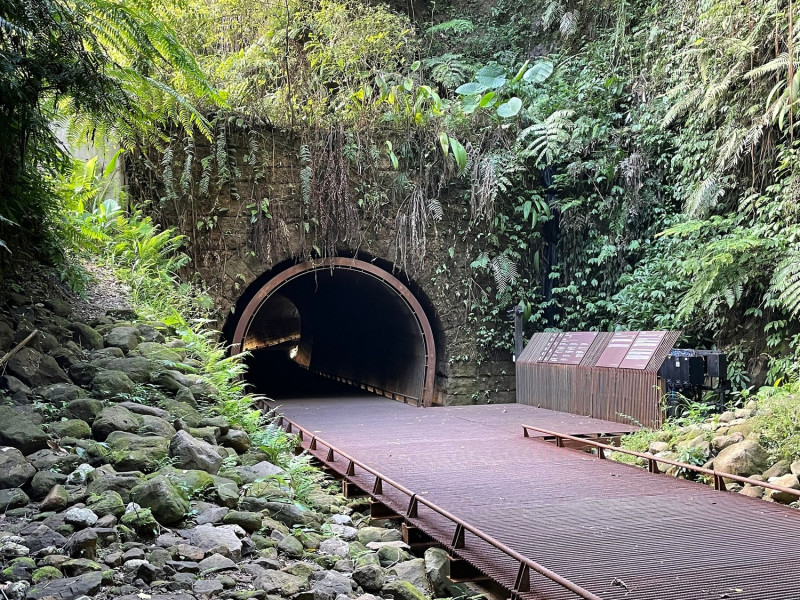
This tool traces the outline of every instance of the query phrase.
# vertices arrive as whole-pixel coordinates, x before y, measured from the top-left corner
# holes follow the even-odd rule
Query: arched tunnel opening
[[[372,263],[350,258],[334,258],[323,261],[295,265],[258,284],[258,288],[239,315],[232,338],[234,351],[248,351],[248,380],[258,392],[274,398],[351,392],[354,386],[395,399],[429,406],[433,399],[436,358],[434,335],[430,322],[421,304],[408,287],[390,273]]]

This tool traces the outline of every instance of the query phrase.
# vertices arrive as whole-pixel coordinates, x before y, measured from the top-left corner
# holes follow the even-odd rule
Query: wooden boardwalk
[[[530,559],[601,599],[614,600],[800,600],[800,585],[792,578],[800,569],[800,514],[796,510],[639,469],[523,436],[522,423],[562,433],[582,435],[617,433],[627,430],[624,425],[519,405],[487,405],[462,407],[418,408],[378,397],[365,395],[281,401],[277,411],[307,431],[303,444],[308,447],[310,433]],[[510,590],[514,589],[520,564],[467,532],[464,548],[453,548],[454,524],[421,504],[415,517],[406,519]],[[575,599],[581,596],[532,571],[529,590],[517,595],[526,599]],[[410,497],[384,487],[380,501],[405,515]],[[375,475],[357,467],[348,479],[368,491],[373,489]],[[324,461],[329,449],[320,442],[313,454]],[[344,473],[349,463],[340,457],[332,466]]]

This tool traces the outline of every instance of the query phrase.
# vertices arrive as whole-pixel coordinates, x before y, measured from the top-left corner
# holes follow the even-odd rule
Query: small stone
[[[166,477],[162,475],[158,475],[131,489],[131,499],[145,508],[150,508],[154,517],[162,524],[172,524],[182,519],[189,510],[189,505],[177,487]]]
[[[193,437],[185,431],[180,431],[171,439],[169,448],[170,456],[176,460],[175,466],[180,468],[201,470],[215,475],[222,464],[223,459],[211,444]]]
[[[145,560],[145,552],[140,548],[131,548],[124,553],[122,557],[123,562],[133,560]]]
[[[424,558],[426,576],[437,596],[441,597],[448,594],[448,588],[451,584],[449,579],[450,575],[450,560],[446,551],[440,548],[430,548],[425,551]]]
[[[748,497],[757,498],[762,498],[765,490],[766,489],[760,486],[755,486],[747,484],[740,490],[740,494]]]
[[[95,470],[90,464],[85,463],[80,465],[67,476],[66,483],[70,485],[81,485],[85,483],[89,474]]]
[[[30,552],[29,548],[22,544],[22,539],[19,539],[19,542],[7,538],[0,541],[0,556],[6,559],[27,556]]]
[[[201,561],[205,556],[205,551],[201,548],[187,544],[179,544],[175,549],[174,555],[178,560]]]
[[[392,594],[396,600],[427,600],[427,596],[423,592],[407,581],[399,580],[393,580],[384,585],[382,592]]]
[[[433,592],[427,578],[425,560],[420,558],[401,562],[396,564],[389,569],[389,574],[394,574],[399,579],[409,582],[417,588],[427,594]]]
[[[319,546],[319,552],[323,555],[338,556],[344,558],[349,557],[349,544],[346,542],[338,539],[332,538],[323,541]]]
[[[83,557],[91,559],[95,558],[96,554],[98,535],[93,529],[84,529],[73,534],[67,541],[65,545],[65,549],[70,556],[77,558]]]
[[[62,572],[57,568],[50,566],[44,566],[35,570],[32,575],[32,580],[35,585],[42,582],[63,578]]]
[[[100,400],[89,398],[79,398],[68,403],[63,412],[66,416],[82,420],[88,423],[93,423],[96,417],[102,412],[104,405]]]
[[[103,562],[108,565],[112,567],[118,567],[122,565],[123,561],[123,554],[120,552],[113,552],[108,554],[103,558]]]
[[[69,419],[54,423],[49,425],[49,431],[60,438],[69,437],[69,438],[84,439],[91,437],[92,431],[88,423],[79,419]]]
[[[314,600],[336,600],[337,596],[343,594],[346,596],[353,592],[352,582],[348,577],[341,573],[334,571],[328,571],[321,579],[314,583],[311,589]]]
[[[135,415],[126,409],[119,406],[113,406],[104,409],[95,420],[92,425],[92,431],[95,438],[99,441],[105,441],[108,436],[114,431],[135,432],[139,426],[139,420]]]
[[[387,529],[376,527],[364,527],[359,530],[358,537],[358,541],[363,544],[366,545],[372,542],[402,541],[402,535],[400,531],[395,529]]]
[[[780,460],[768,469],[761,474],[765,481],[767,481],[772,478],[777,477],[781,477],[790,473],[791,473],[789,462],[784,460]]]
[[[94,597],[100,589],[102,584],[103,576],[101,572],[91,572],[75,577],[48,581],[40,585],[36,585],[29,590],[27,596],[27,600],[42,600],[45,598],[54,598],[57,600],[76,600],[84,596]]]
[[[122,326],[114,328],[104,336],[104,342],[106,347],[114,347],[119,348],[126,353],[136,348],[139,344],[139,333],[136,328],[127,326]]]
[[[7,406],[0,406],[0,446],[10,446],[16,448],[25,455],[47,448],[48,435],[28,417]]]

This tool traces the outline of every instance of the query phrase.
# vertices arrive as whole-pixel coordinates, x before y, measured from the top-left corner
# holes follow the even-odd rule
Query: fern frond
[[[707,213],[709,209],[715,205],[717,200],[724,191],[720,183],[718,174],[714,173],[700,183],[687,200],[683,210],[690,216],[699,216]]]
[[[777,299],[779,306],[791,315],[795,317],[800,313],[800,250],[792,250],[786,254],[779,264],[772,277],[770,285],[770,290]]]

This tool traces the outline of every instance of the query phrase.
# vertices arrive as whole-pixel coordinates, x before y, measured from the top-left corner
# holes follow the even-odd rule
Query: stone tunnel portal
[[[251,376],[259,391],[269,395],[271,380],[277,385],[280,378],[297,366],[328,379],[352,385],[396,399],[430,406],[434,396],[436,354],[433,330],[421,304],[408,288],[389,272],[371,263],[351,258],[333,258],[320,261],[297,264],[277,274],[258,289],[238,317],[232,341],[234,352],[248,351]]]

